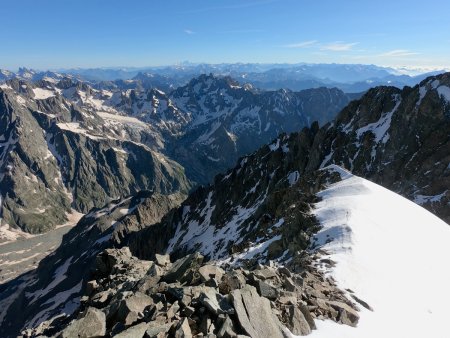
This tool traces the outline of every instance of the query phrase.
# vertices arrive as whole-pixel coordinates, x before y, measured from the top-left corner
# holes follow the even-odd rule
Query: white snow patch
[[[277,140],[273,143],[269,145],[270,150],[273,151],[277,151],[275,150],[279,149],[280,145],[280,139],[275,139]]]
[[[334,153],[334,152],[332,149],[331,151],[324,159],[321,164],[319,168],[323,168],[324,166],[328,164],[328,163],[331,159]]]
[[[443,191],[441,194],[428,196],[424,195],[416,195],[414,199],[414,202],[420,205],[428,203],[433,203],[440,202],[442,198],[446,195],[448,190]]]
[[[130,124],[137,125],[145,127],[147,126],[147,124],[134,117],[126,116],[115,114],[104,112],[97,112],[98,115],[105,119],[120,122],[126,124]]]
[[[371,123],[361,128],[356,131],[358,139],[362,136],[365,132],[370,131],[375,135],[375,143],[379,143],[381,140],[384,144],[388,141],[389,137],[388,130],[390,126],[393,115],[398,108],[402,100],[397,97],[397,101],[392,111],[387,113],[383,114],[377,122]]]
[[[448,102],[450,102],[450,88],[447,86],[441,86],[437,88],[437,90],[438,94],[442,97]]]
[[[418,338],[428,337],[441,338],[448,337],[448,304],[450,304],[450,293],[439,286],[450,285],[450,273],[448,267],[448,257],[450,257],[450,227],[446,223],[416,204],[378,185],[344,171],[343,180],[330,186],[318,194],[323,200],[316,204],[313,212],[323,227],[316,237],[318,246],[330,253],[330,258],[338,264],[327,272],[334,277],[342,289],[352,289],[356,296],[367,302],[375,310],[371,312],[362,308],[358,325],[354,328],[329,321],[316,320],[317,329],[310,336],[314,338],[360,338],[399,337]],[[343,171],[339,167],[333,170]],[[332,242],[326,243],[329,238]]]
[[[235,256],[234,257],[234,263],[236,263],[242,260],[246,260],[254,258],[256,255],[261,254],[267,254],[266,251],[270,244],[276,241],[281,239],[283,237],[280,235],[278,235],[256,245],[250,247],[243,252]]]
[[[55,95],[52,91],[40,88],[33,88],[33,91],[35,95],[35,99],[47,99],[47,98],[55,96]]]
[[[83,135],[94,140],[103,139],[103,137],[98,136],[90,134],[87,129],[82,128],[78,122],[69,122],[67,123],[57,123],[57,125],[60,129],[70,131],[79,134]]]
[[[60,266],[56,269],[53,275],[53,279],[50,284],[47,285],[44,289],[38,290],[32,293],[27,293],[26,296],[27,299],[30,299],[29,304],[33,304],[36,300],[45,295],[49,292],[55,287],[63,281],[67,277],[66,274],[69,267],[73,258],[74,257],[70,257]]]
[[[83,281],[81,281],[72,288],[58,293],[53,297],[46,301],[43,305],[53,303],[53,305],[47,307],[39,313],[28,322],[27,321],[26,327],[35,327],[50,317],[50,312],[57,308],[66,302],[72,295],[81,291]],[[69,315],[73,313],[78,306],[67,306],[67,303],[61,314]]]
[[[287,178],[290,186],[294,185],[298,180],[300,176],[300,173],[298,171],[294,171],[289,174]]]

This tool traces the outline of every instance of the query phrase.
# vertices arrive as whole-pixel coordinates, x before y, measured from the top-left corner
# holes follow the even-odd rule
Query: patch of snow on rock
[[[35,99],[47,99],[47,98],[55,96],[55,95],[52,91],[40,88],[33,88],[33,91],[35,95]]]

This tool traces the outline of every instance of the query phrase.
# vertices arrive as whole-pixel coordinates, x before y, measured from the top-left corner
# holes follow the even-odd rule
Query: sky
[[[86,0],[0,0],[1,27],[0,32],[0,68],[15,70],[21,66],[42,70],[81,67],[140,67],[176,64],[184,61],[214,63],[301,63],[357,63],[399,67],[450,68],[450,1],[446,0],[341,0],[150,0],[146,1]]]

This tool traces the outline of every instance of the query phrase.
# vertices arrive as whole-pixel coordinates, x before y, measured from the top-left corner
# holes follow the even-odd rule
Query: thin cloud
[[[347,51],[352,50],[353,47],[359,43],[357,42],[350,43],[346,43],[339,41],[336,42],[324,45],[321,49],[321,50],[334,51],[338,52],[341,51]]]
[[[413,52],[408,50],[401,49],[397,49],[399,50],[393,50],[380,54],[380,56],[385,57],[403,57],[417,55],[420,53]]]
[[[184,32],[189,35],[191,35],[195,34],[195,32],[191,30],[187,29],[185,29]]]
[[[283,46],[283,47],[288,48],[306,48],[314,46],[319,41],[313,40],[309,40],[311,41],[307,41],[296,43],[288,44]]]

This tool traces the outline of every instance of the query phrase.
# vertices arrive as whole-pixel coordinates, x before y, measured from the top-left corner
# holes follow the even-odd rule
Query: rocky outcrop
[[[290,337],[290,332],[296,335],[308,335],[315,329],[314,318],[328,318],[340,323],[353,326],[358,322],[357,306],[346,297],[343,291],[338,289],[332,279],[324,277],[313,265],[319,256],[300,255],[295,257],[295,263],[284,266],[255,266],[249,270],[230,266],[224,270],[213,263],[202,264],[203,257],[196,252],[173,262],[143,261],[133,257],[126,246],[121,249],[107,249],[98,256],[94,280],[88,281],[90,286],[81,300],[80,309],[70,317],[59,318],[42,323],[40,327],[22,332],[25,337],[50,336],[72,337],[77,328],[87,336],[112,335],[119,337],[188,337],[199,336],[234,337],[238,336],[261,337]],[[254,286],[262,282],[276,289],[276,296],[270,300]],[[229,285],[230,276],[241,275],[242,284]],[[200,270],[215,271],[206,282],[200,276]],[[301,265],[302,274],[293,271],[299,271]]]

